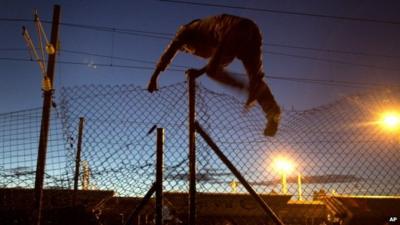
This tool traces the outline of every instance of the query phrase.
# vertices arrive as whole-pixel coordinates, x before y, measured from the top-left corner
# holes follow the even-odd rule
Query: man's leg
[[[281,111],[279,106],[275,100],[269,88],[266,83],[262,79],[261,81],[258,85],[258,88],[257,101],[262,108],[266,115],[267,120],[267,124],[263,134],[266,136],[273,136],[276,134],[280,120],[281,115]]]
[[[235,46],[234,48],[235,43],[233,39],[234,37],[229,36],[222,42],[211,59],[207,66],[206,72],[209,77],[214,80],[222,84],[235,88],[239,89],[243,89],[246,87],[245,82],[241,80],[234,77],[234,76],[224,69],[227,65],[231,63],[235,57]]]
[[[210,71],[207,73],[210,78],[218,82],[227,86],[242,90],[242,88],[243,90],[246,86],[245,82],[241,80],[236,78],[231,74],[227,71],[223,69],[225,68],[220,67],[220,68],[215,69],[217,70]]]
[[[279,107],[272,94],[267,84],[264,80],[264,76],[262,64],[261,51],[257,48],[253,48],[253,52],[249,47],[247,54],[240,57],[245,67],[249,77],[249,94],[248,99],[246,103],[246,107],[250,107],[256,100],[262,108],[265,114],[267,119],[267,123],[266,127],[264,131],[264,135],[269,136],[274,136],[278,128],[280,120],[280,116],[281,112]]]
[[[246,102],[246,108],[250,108],[256,101],[258,96],[261,95],[260,88],[261,88],[260,84],[265,83],[263,80],[264,77],[261,53],[260,49],[256,46],[252,48],[251,44],[247,50],[239,56],[246,70],[249,80],[248,94],[248,98]]]

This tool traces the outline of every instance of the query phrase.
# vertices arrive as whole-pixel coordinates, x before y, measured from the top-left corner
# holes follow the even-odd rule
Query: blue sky
[[[9,112],[38,107],[42,105],[41,78],[39,67],[35,62],[20,61],[20,59],[29,59],[28,51],[21,34],[21,27],[25,24],[36,42],[36,37],[33,22],[17,20],[22,19],[32,19],[33,8],[37,9],[42,20],[51,21],[53,4],[61,4],[61,23],[60,32],[61,50],[56,68],[55,83],[56,94],[59,94],[62,86],[70,86],[92,84],[112,85],[119,84],[133,84],[144,88],[160,55],[179,26],[194,19],[222,13],[228,13],[250,18],[258,24],[264,35],[264,61],[267,80],[279,103],[287,108],[306,109],[327,104],[344,96],[357,92],[370,91],[367,87],[355,88],[355,83],[381,84],[400,84],[399,70],[400,52],[400,4],[397,0],[380,2],[371,0],[361,1],[267,1],[263,0],[211,1],[195,1],[203,3],[214,3],[256,9],[268,9],[292,12],[359,18],[365,18],[360,20],[348,20],[267,12],[267,10],[249,10],[176,3],[156,0],[120,1],[95,1],[81,0],[55,1],[47,0],[40,1],[0,0],[0,27],[2,31],[0,37],[0,113]],[[199,67],[205,64],[204,60],[182,53],[175,58],[173,64],[186,67]],[[182,72],[167,71],[161,75],[160,86],[181,82],[185,79]],[[214,83],[205,76],[199,79],[205,87],[220,92],[229,92],[240,98],[245,98]],[[228,68],[235,72],[244,72],[238,61]],[[50,36],[50,25],[45,22],[46,33]],[[348,85],[338,84],[333,81],[349,81]],[[393,22],[366,22],[367,19]],[[319,80],[327,80],[330,85],[321,84]],[[296,78],[303,82],[293,82]],[[277,47],[283,45],[292,47]]]
[[[36,41],[33,22],[9,21],[15,19],[33,19],[32,12],[36,8],[42,21],[51,21],[54,4],[61,4],[61,19],[60,38],[62,50],[58,58],[59,62],[56,68],[55,83],[56,94],[60,87],[87,84],[134,84],[145,87],[156,62],[179,25],[186,23],[194,19],[222,13],[228,13],[253,19],[259,26],[264,36],[264,64],[266,75],[279,79],[267,78],[273,92],[280,104],[287,108],[306,109],[326,104],[343,96],[356,92],[369,91],[366,87],[361,88],[347,87],[343,85],[324,85],[310,81],[294,82],[293,78],[317,80],[338,81],[360,82],[374,84],[399,84],[400,38],[400,3],[394,0],[381,2],[373,1],[267,1],[255,0],[241,1],[189,1],[199,3],[215,3],[230,6],[239,6],[243,9],[206,6],[154,0],[146,1],[91,1],[87,0],[51,1],[16,1],[2,0],[0,10],[0,27],[2,31],[0,38],[0,113],[42,106],[40,69],[36,63],[16,60],[14,59],[29,59],[28,51],[21,34],[21,28],[24,24]],[[181,53],[175,59],[173,64],[189,68],[203,66],[207,61]],[[362,18],[363,20],[348,20],[275,13],[255,9],[266,9],[343,17]],[[160,86],[184,81],[184,76],[182,72],[167,71],[161,75]],[[199,80],[206,86],[217,91],[226,92],[230,91],[212,82],[205,76]],[[236,61],[229,69],[235,72],[244,72],[241,64]],[[116,28],[108,31],[93,30],[93,26],[104,28]],[[50,36],[50,24],[45,24],[46,32]],[[368,22],[364,19],[395,22]],[[352,53],[334,53],[326,49]],[[128,29],[130,34],[123,33],[120,29]],[[79,27],[80,25],[88,25],[90,29]],[[276,45],[288,45],[292,47],[280,47]],[[245,96],[237,95],[240,99]]]

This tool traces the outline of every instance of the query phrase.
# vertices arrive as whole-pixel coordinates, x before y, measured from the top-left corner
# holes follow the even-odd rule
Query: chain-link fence
[[[398,196],[400,192],[400,135],[399,130],[387,131],[378,121],[382,110],[399,106],[400,90],[379,90],[343,98],[329,105],[305,111],[284,111],[280,128],[276,136],[271,138],[261,135],[266,121],[260,108],[256,107],[246,113],[243,108],[243,104],[233,97],[208,90],[200,85],[197,89],[196,104],[196,119],[256,191],[264,196],[271,206],[288,224],[320,224],[315,220],[321,213],[325,216],[331,211],[340,211],[336,201],[331,199],[324,201],[324,196]],[[188,190],[188,100],[186,83],[161,88],[158,92],[151,94],[141,88],[130,85],[114,86],[86,86],[62,88],[57,99],[57,107],[53,108],[45,182],[45,188],[72,189],[79,118],[85,118],[83,134],[81,165],[80,188],[92,190],[111,190],[121,197],[142,197],[150,188],[155,179],[155,155],[156,143],[155,132],[148,134],[154,126],[165,128],[164,190],[176,209],[180,203],[172,199],[184,198]],[[255,206],[247,197],[245,188],[211,150],[204,140],[197,134],[196,140],[197,162],[197,191],[203,194],[199,199],[199,216],[207,215],[209,220],[223,221],[212,213],[220,210],[237,215],[236,224],[263,224],[254,217]],[[0,164],[0,186],[6,188],[16,187],[33,188],[40,123],[40,109],[0,114],[0,135],[1,139]],[[292,212],[297,212],[297,218]]]
[[[41,108],[32,109],[8,113],[0,114],[0,188],[33,188],[35,181],[35,177],[37,154],[39,142],[39,137],[41,121]],[[45,178],[45,186],[48,188],[71,188],[73,183],[71,179],[71,170],[67,170],[71,163],[70,158],[66,155],[69,145],[64,135],[63,129],[60,118],[54,110],[53,110],[49,137]]]

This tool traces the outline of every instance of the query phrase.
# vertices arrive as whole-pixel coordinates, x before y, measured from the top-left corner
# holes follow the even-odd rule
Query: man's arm
[[[163,54],[160,58],[155,70],[153,73],[147,88],[149,92],[152,92],[157,90],[157,82],[159,74],[166,69],[176,54],[178,50],[182,47],[182,32],[184,28],[181,28],[178,32],[174,39],[173,39],[165,50]]]

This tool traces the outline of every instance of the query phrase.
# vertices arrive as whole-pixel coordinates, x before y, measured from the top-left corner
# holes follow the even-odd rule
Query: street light
[[[386,130],[391,131],[395,131],[400,129],[400,115],[398,112],[394,111],[390,111],[383,113],[381,116],[380,123]]]
[[[278,157],[280,158],[276,158],[273,164],[275,169],[281,174],[282,188],[282,192],[283,194],[287,194],[287,174],[288,174],[294,170],[294,165],[289,159],[282,157]]]

